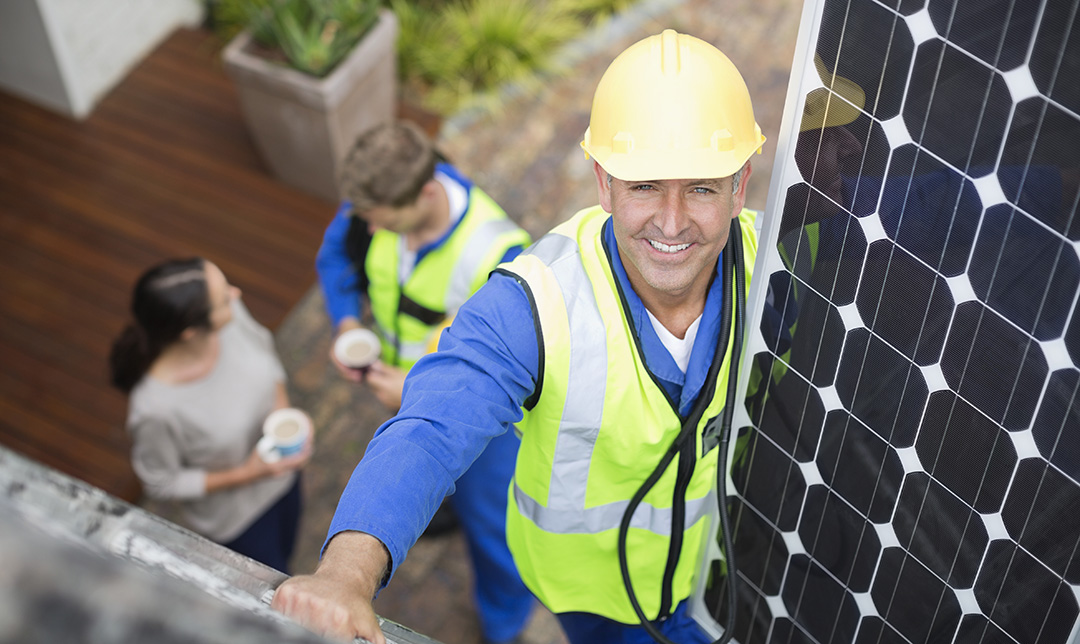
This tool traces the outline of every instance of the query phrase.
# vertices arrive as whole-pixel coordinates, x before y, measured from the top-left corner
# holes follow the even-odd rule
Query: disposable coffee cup
[[[334,343],[334,355],[339,362],[349,368],[361,370],[371,366],[379,357],[381,348],[377,335],[369,329],[363,328],[355,328],[342,333]]]
[[[267,417],[263,425],[263,436],[258,443],[257,447],[260,457],[267,463],[275,462],[283,458],[299,453],[303,448],[312,430],[310,418],[302,410],[294,408],[277,409]]]

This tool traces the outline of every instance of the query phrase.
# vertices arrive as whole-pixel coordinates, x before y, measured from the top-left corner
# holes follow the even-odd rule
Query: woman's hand
[[[218,490],[241,485],[249,484],[267,477],[283,475],[301,468],[309,462],[313,453],[314,437],[314,431],[310,431],[305,443],[300,452],[277,460],[271,463],[263,460],[257,445],[250,453],[245,462],[238,466],[225,470],[207,472],[205,482],[206,494]]]
[[[270,462],[264,461],[257,447],[252,452],[244,466],[251,468],[255,480],[269,476],[276,476],[284,474],[300,469],[309,462],[313,453],[313,443],[314,433],[311,432],[301,451],[295,454]]]

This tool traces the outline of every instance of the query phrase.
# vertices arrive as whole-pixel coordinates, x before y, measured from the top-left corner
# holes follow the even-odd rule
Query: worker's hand
[[[406,372],[377,360],[367,371],[363,380],[371,389],[380,402],[395,414],[400,408]]]
[[[386,644],[372,605],[372,599],[389,563],[389,556],[383,544],[370,535],[357,532],[343,532],[334,537],[315,573],[311,575],[300,575],[285,581],[276,591],[271,604],[272,608],[290,617],[313,632],[350,643],[357,636],[376,644]]]
[[[355,637],[361,637],[374,644],[386,644],[370,601],[350,595],[336,580],[324,578],[316,574],[296,576],[284,582],[276,591],[271,605],[273,609],[285,614],[313,632],[345,642],[352,642]]]
[[[355,382],[362,382],[367,369],[361,370],[348,367],[339,361],[334,352],[334,342],[332,342],[330,349],[329,356],[332,363],[343,378]],[[353,317],[347,317],[342,319],[338,326],[334,341],[344,333],[350,330],[361,327],[360,321]]]

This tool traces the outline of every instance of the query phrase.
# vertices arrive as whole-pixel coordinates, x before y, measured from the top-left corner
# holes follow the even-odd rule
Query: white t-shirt
[[[650,312],[646,309],[653,327],[658,337],[670,354],[681,371],[685,374],[687,369],[690,356],[702,316],[698,316],[688,328],[684,338],[680,339],[673,334]]]
[[[443,187],[449,203],[450,224],[451,228],[465,213],[468,203],[468,190],[461,184],[449,176],[437,170],[434,177]],[[402,286],[407,282],[416,264],[417,251],[408,249],[404,234],[399,238],[399,282]]]

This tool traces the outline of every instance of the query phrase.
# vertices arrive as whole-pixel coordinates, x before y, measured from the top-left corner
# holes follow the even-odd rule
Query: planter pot
[[[378,21],[354,50],[326,77],[318,78],[267,60],[252,53],[250,33],[242,32],[222,52],[226,71],[234,81],[249,130],[263,158],[278,180],[335,203],[340,199],[337,183],[338,172],[344,156],[357,136],[372,126],[393,120],[397,96],[396,59],[397,20],[393,12],[383,9]]]

